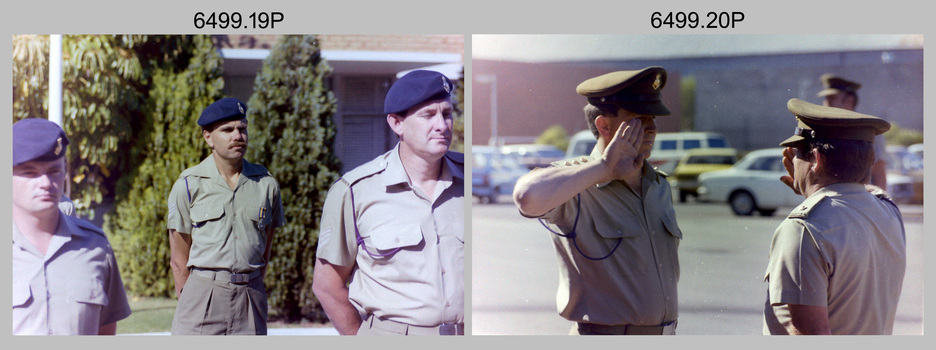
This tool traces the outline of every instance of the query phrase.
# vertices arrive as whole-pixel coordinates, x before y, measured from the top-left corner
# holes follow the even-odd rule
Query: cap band
[[[662,101],[661,94],[630,94],[628,95],[615,95],[600,97],[592,97],[588,98],[589,103],[602,103],[625,102],[651,102]]]

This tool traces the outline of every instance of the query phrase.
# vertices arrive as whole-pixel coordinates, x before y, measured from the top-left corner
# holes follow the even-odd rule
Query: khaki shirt
[[[104,232],[89,222],[60,213],[58,226],[45,255],[40,253],[13,224],[12,269],[13,294],[12,321],[12,334],[54,335],[96,335],[101,326],[113,323],[128,317],[131,313],[113,251]]]
[[[891,334],[906,267],[906,240],[901,214],[894,204],[867,192],[862,184],[843,183],[827,186],[814,193],[790,213],[773,235],[765,279],[768,283],[768,293],[763,330],[765,334],[787,334],[785,326],[791,323],[787,304],[795,304],[828,307],[832,334]]]
[[[192,244],[187,266],[211,269],[226,269],[236,273],[248,273],[267,265],[263,255],[267,244],[266,228],[282,226],[285,222],[278,183],[263,166],[243,161],[242,169],[235,190],[231,189],[218,171],[213,156],[209,156],[198,165],[183,171],[171,190],[168,200],[167,228],[192,235]]]
[[[570,238],[552,234],[560,266],[560,283],[557,295],[557,305],[560,315],[572,321],[609,325],[630,325],[653,326],[677,320],[677,284],[680,272],[677,250],[682,234],[677,225],[670,184],[645,161],[642,176],[642,193],[639,197],[623,181],[613,181],[592,186],[580,194],[580,210],[575,197],[543,215],[542,219],[557,226],[564,235],[572,232],[576,214],[580,213],[575,229],[577,249]],[[620,241],[619,246],[607,259],[595,261],[585,257],[578,250],[593,258],[602,258],[611,252]],[[591,155],[591,161],[597,161],[601,151],[596,148]]]
[[[442,173],[434,191],[434,198],[428,198],[418,189],[412,186],[399,157],[399,145],[390,151],[348,172],[329,190],[323,210],[316,256],[338,266],[355,266],[349,289],[349,299],[362,315],[372,314],[379,318],[419,326],[434,326],[444,323],[464,322],[464,212],[466,204],[464,197],[463,154],[450,152],[443,159]],[[357,246],[355,234],[355,215],[358,231],[363,240],[363,246]],[[363,249],[375,255],[387,254],[398,248],[397,252],[385,257],[373,257]]]

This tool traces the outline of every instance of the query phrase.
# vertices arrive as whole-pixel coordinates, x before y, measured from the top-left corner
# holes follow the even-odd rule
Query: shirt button
[[[447,301],[445,304],[445,307],[450,307],[450,302]]]
[[[443,275],[444,273],[445,275],[446,271],[443,267],[442,272]]]
[[[663,268],[663,264],[662,263],[658,265],[660,267],[658,268]]]

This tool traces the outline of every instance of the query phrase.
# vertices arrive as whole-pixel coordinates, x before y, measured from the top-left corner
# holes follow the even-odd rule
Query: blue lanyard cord
[[[396,253],[403,248],[400,247],[396,248],[389,252],[381,254],[375,254],[370,252],[366,247],[365,242],[363,238],[359,233],[358,226],[357,228],[356,214],[354,202],[353,188],[349,184],[349,191],[351,195],[352,213],[354,220],[354,227],[356,238],[357,245],[361,247],[365,252],[373,258],[381,258],[388,257]]]
[[[561,232],[557,232],[548,227],[548,225],[541,219],[537,219],[546,229],[552,233],[562,237],[569,238],[578,252],[587,259],[598,261],[603,260],[609,257],[613,254],[620,245],[623,239],[624,238],[619,238],[614,248],[605,256],[598,258],[591,257],[585,254],[579,247],[576,240],[577,234],[576,228],[580,213],[580,198],[581,194],[576,195],[576,204],[577,208],[572,230],[567,234],[562,234]]]

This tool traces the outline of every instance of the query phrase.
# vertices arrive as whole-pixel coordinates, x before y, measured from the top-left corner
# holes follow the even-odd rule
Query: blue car
[[[487,146],[472,146],[472,195],[479,198],[482,203],[496,203],[499,195],[512,193],[517,180],[522,176],[527,173],[529,169],[519,163],[516,157],[511,155],[502,153],[499,148]]]

